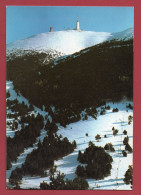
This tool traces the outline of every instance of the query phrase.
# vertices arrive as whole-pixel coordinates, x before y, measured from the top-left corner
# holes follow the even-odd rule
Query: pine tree
[[[132,177],[133,179],[133,168],[130,164],[129,167],[124,176],[124,179],[123,179],[126,184],[131,184],[132,186],[133,181]]]

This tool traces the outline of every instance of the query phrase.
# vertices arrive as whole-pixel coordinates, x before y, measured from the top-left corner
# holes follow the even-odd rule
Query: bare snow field
[[[68,30],[60,31],[48,32],[39,34],[20,40],[7,44],[7,54],[13,50],[16,49],[28,50],[39,51],[37,52],[51,50],[51,52],[55,51],[60,52],[64,55],[72,54],[79,51],[97,44],[101,43],[105,41],[114,39],[123,40],[127,40],[133,37],[133,28],[131,28],[118,33],[102,32],[89,31],[77,30]]]
[[[65,54],[70,54],[74,53],[83,49],[102,42],[107,40],[111,35],[110,33],[103,32],[83,31],[69,30],[65,30],[67,31],[59,31],[43,33],[30,37],[26,39],[16,41],[7,45],[7,49],[10,50],[15,48],[18,49],[34,50],[38,51],[42,50],[48,50],[50,49],[55,50],[61,52]]]

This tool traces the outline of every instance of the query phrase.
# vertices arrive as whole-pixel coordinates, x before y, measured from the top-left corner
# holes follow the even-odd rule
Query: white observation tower
[[[80,28],[78,18],[77,19],[76,26],[76,30],[80,30]]]

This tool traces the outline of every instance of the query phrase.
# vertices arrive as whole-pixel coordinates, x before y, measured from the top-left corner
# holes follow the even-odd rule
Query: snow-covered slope
[[[109,40],[113,39],[120,40],[128,40],[132,38],[133,38],[134,34],[134,29],[132,28],[130,28],[121,32],[116,33],[112,33],[112,35]]]
[[[107,177],[101,180],[87,179],[90,189],[103,190],[131,190],[131,185],[126,185],[123,180],[125,172],[127,171],[129,165],[133,164],[132,160],[133,154],[128,152],[127,157],[123,157],[122,152],[125,148],[123,141],[126,136],[122,133],[126,128],[129,139],[129,143],[133,148],[133,122],[130,124],[128,124],[128,119],[129,115],[133,116],[133,110],[126,107],[130,102],[131,106],[133,103],[132,101],[128,101],[125,99],[118,103],[109,102],[106,104],[110,106],[110,110],[106,110],[106,114],[100,116],[100,108],[97,108],[98,112],[97,121],[90,116],[88,116],[88,120],[83,121],[83,120],[67,125],[66,128],[63,127],[58,124],[59,129],[57,133],[59,136],[60,134],[64,137],[67,137],[71,142],[76,139],[77,147],[74,152],[60,159],[55,161],[55,165],[57,165],[57,172],[60,171],[66,175],[66,178],[72,179],[76,177],[75,173],[76,167],[80,164],[77,160],[79,150],[84,151],[88,145],[89,141],[92,141],[95,145],[104,147],[106,143],[112,143],[115,149],[115,152],[109,152],[113,159],[111,174]],[[12,166],[10,170],[7,170],[7,187],[9,187],[9,183],[8,180],[12,171],[17,167],[21,167],[22,163],[24,163],[27,155],[31,153],[37,146],[39,139],[42,141],[46,135],[46,130],[42,129],[40,136],[37,138],[37,142],[31,147],[26,148],[23,153],[20,154],[16,162],[12,162]],[[42,177],[38,176],[32,177],[28,176],[24,176],[20,185],[21,188],[26,189],[35,188],[39,189],[40,183],[44,181],[49,183],[49,177]],[[10,93],[10,100],[17,98],[19,103],[20,102],[24,101],[26,105],[29,105],[29,101],[20,94],[18,96],[13,87],[13,83],[8,81],[6,84],[6,88]],[[40,110],[40,109],[34,106],[34,111],[36,111],[42,115],[45,119],[45,115],[48,115],[48,112]],[[112,127],[114,127],[119,130],[118,134],[115,136],[113,136]],[[94,139],[97,134],[101,135],[101,140],[98,142]],[[10,132],[7,128],[7,136],[13,137],[14,133]],[[120,110],[117,112],[112,112],[113,108],[117,108]],[[88,136],[85,135],[88,133]],[[103,136],[106,135],[106,138]],[[84,110],[82,113],[84,114]]]
[[[124,31],[119,33],[98,32],[90,31],[82,31],[72,30],[60,31],[43,33],[33,36],[30,37],[26,39],[16,41],[7,45],[7,54],[9,51],[20,50],[26,50],[43,51],[56,50],[54,51],[60,52],[66,55],[67,54],[72,54],[86,48],[103,42],[107,40],[116,39],[127,39],[133,37],[133,29],[128,29]]]
[[[65,174],[67,179],[74,179],[76,176],[75,171],[77,166],[80,164],[77,159],[79,150],[84,151],[88,146],[89,141],[92,141],[95,145],[104,147],[106,143],[112,143],[115,149],[115,152],[109,152],[113,159],[111,174],[107,177],[101,180],[87,179],[90,189],[103,190],[131,190],[131,185],[126,185],[123,180],[125,172],[127,171],[129,165],[132,165],[132,153],[127,153],[127,157],[123,157],[122,151],[126,148],[123,144],[123,141],[126,136],[127,135],[123,135],[123,130],[126,129],[128,133],[129,139],[129,143],[133,148],[133,123],[129,125],[128,122],[128,116],[133,114],[133,110],[129,109],[127,113],[126,105],[133,102],[125,101],[124,100],[116,104],[110,103],[106,105],[110,105],[111,109],[107,111],[105,115],[98,115],[97,121],[90,117],[89,116],[87,121],[81,121],[69,124],[66,128],[59,126],[59,130],[56,134],[60,135],[60,133],[63,137],[67,137],[70,141],[76,140],[77,146],[74,152],[54,162],[57,167],[57,172],[60,171]],[[49,177],[43,177],[35,176],[37,177],[24,176],[22,181],[21,188],[25,189],[32,188],[39,188],[41,182],[45,181],[46,182],[50,182]],[[119,130],[118,135],[113,136],[112,127],[114,127]],[[101,141],[97,142],[94,137],[99,133],[101,137]],[[113,114],[112,109],[117,107],[120,111]],[[105,133],[107,137],[104,138]],[[85,134],[88,133],[88,136]]]
[[[74,53],[83,49],[102,42],[108,39],[111,35],[110,33],[101,32],[83,31],[70,30],[66,31],[62,31],[50,32],[40,34],[30,37],[26,39],[20,40],[17,41],[7,45],[7,50],[15,48],[17,49],[32,50],[40,51],[41,50],[48,50],[52,49],[66,54],[70,54]]]

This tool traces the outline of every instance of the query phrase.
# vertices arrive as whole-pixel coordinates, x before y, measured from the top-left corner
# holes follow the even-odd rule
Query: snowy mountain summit
[[[47,52],[53,50],[62,54],[59,55],[65,55],[72,54],[86,48],[103,42],[109,40],[116,39],[121,40],[125,40],[133,38],[133,28],[131,28],[124,31],[118,33],[98,32],[93,31],[73,30],[57,31],[44,33],[38,34],[25,39],[19,40],[9,44],[7,44],[7,55],[12,52],[14,52],[17,50],[28,51]]]

